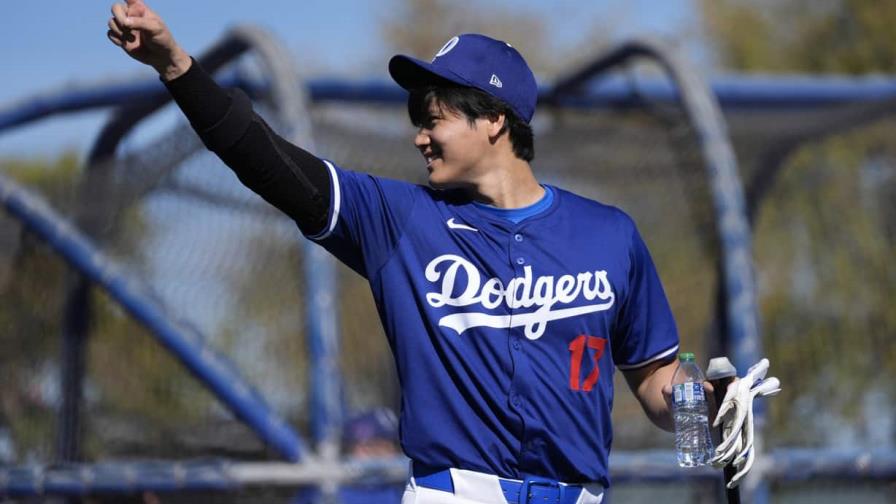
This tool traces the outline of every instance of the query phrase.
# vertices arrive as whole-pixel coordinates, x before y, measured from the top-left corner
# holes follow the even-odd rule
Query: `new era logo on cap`
[[[464,34],[452,38],[438,51],[430,63],[404,55],[396,55],[389,62],[389,72],[398,84],[409,90],[430,85],[443,85],[448,82],[481,90],[505,102],[523,121],[530,122],[534,112],[538,92],[535,78],[522,56],[508,43],[477,34]]]

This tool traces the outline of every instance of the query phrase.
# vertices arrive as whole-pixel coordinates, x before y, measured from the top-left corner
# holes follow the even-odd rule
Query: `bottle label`
[[[673,385],[673,401],[675,405],[696,401],[705,401],[704,389],[702,383],[689,382]]]

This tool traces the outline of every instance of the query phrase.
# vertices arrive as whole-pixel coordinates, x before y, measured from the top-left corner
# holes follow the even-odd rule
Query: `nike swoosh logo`
[[[451,218],[446,221],[446,223],[450,229],[457,229],[478,232],[478,229],[472,227],[464,224],[456,223],[454,218]]]

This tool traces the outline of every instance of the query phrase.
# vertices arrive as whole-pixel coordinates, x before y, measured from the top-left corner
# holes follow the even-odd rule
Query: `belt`
[[[506,501],[510,504],[576,504],[583,487],[579,485],[571,485],[544,478],[527,477],[523,481],[497,477]],[[450,470],[446,469],[433,472],[420,471],[414,466],[414,478],[416,485],[424,487],[454,493],[454,487]]]

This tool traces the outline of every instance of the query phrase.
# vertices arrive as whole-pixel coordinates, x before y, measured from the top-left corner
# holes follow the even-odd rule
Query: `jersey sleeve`
[[[388,179],[343,169],[325,160],[329,172],[331,195],[326,227],[317,234],[305,236],[321,245],[342,262],[366,278],[370,278],[385,264],[394,251],[403,235],[415,203],[421,192],[418,186],[406,182]]]
[[[656,361],[664,361],[673,358],[679,347],[679,337],[674,318],[656,269],[649,252],[634,224],[630,221],[630,239],[628,288],[617,323],[617,332],[613,346],[613,358],[617,367],[622,370],[636,369]]]

